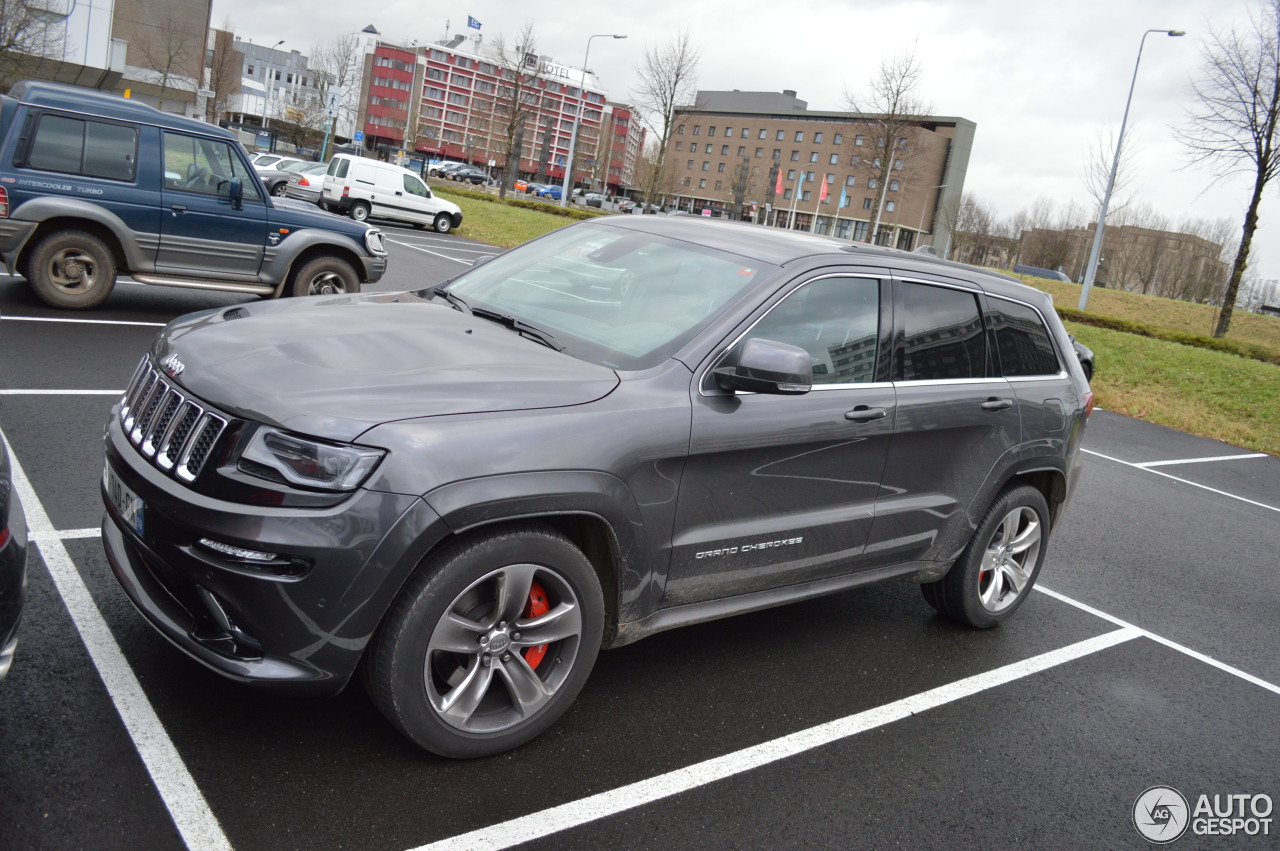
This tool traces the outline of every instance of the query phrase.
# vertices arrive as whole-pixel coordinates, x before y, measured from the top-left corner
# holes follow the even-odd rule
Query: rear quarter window
[[[987,377],[987,353],[986,338],[976,295],[968,291],[913,283],[903,283],[901,287],[904,317],[903,380],[951,380]]]
[[[136,171],[137,130],[131,126],[48,114],[39,116],[25,163],[29,168],[124,181],[133,181]]]
[[[1031,307],[997,298],[988,298],[989,312],[1002,372],[1007,377],[1055,375],[1062,370],[1048,330],[1040,314]]]

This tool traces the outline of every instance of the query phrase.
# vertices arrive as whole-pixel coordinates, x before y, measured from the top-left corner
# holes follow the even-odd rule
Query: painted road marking
[[[147,770],[185,843],[191,849],[231,850],[232,846],[171,740],[89,592],[61,540],[51,534],[54,528],[26,475],[15,453],[11,453],[11,471],[13,484],[24,506],[32,537],[98,673]]]
[[[30,540],[36,541],[71,540],[77,539],[96,538],[100,536],[102,530],[97,527],[72,530],[52,530],[30,531],[29,536]]]
[[[1250,453],[1237,455],[1205,457],[1201,458],[1157,461],[1135,463],[1134,466],[1144,468],[1159,466],[1200,463],[1271,457],[1264,453]]]
[[[130,326],[163,327],[168,323],[116,320],[82,319],[44,317],[16,316],[9,314],[4,314],[0,320],[5,322],[16,321],[61,323],[96,324]]]
[[[879,707],[611,790],[424,846],[415,851],[455,851],[509,848],[689,791],[797,755],[1030,676],[1140,637],[1142,631],[1131,627],[1118,630],[942,686]]]
[[[1189,485],[1223,496],[1234,499],[1262,508],[1280,513],[1280,507],[1269,505],[1252,500],[1198,483],[1130,462],[1125,461],[1094,451],[1081,448],[1082,452],[1156,475]]]
[[[453,257],[400,241],[392,239],[388,239],[387,241],[398,245],[445,259],[465,265],[474,265],[473,261]]]

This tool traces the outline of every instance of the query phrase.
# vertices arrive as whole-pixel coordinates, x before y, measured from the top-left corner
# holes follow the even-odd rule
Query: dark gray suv
[[[181,317],[160,333],[113,412],[106,437],[104,544],[120,583],[146,618],[178,648],[228,678],[297,693],[335,693],[360,669],[376,703],[407,737],[438,754],[469,758],[513,748],[547,728],[577,695],[599,651],[663,630],[900,577],[919,582],[929,603],[946,616],[977,627],[997,626],[1025,600],[1078,476],[1081,440],[1093,398],[1049,297],[1003,277],[917,255],[723,221],[614,216],[564,228],[420,293],[324,297],[240,306]]]

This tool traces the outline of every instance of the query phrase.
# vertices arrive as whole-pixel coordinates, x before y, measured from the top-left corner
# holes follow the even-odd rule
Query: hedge
[[[578,220],[583,220],[609,214],[609,213],[592,211],[568,206],[562,208],[557,204],[520,198],[509,197],[503,201],[496,196],[488,193],[452,187],[436,186],[435,191],[441,194],[472,200],[503,204],[507,206],[533,210]]]
[[[1118,317],[1087,312],[1065,307],[1055,306],[1056,311],[1062,319],[1085,325],[1105,328],[1174,343],[1218,351],[1280,366],[1280,353],[1260,345],[1159,327]]]

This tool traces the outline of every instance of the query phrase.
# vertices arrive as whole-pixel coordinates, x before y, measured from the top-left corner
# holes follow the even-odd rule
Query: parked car
[[[438,177],[447,177],[454,169],[462,167],[464,163],[448,161],[450,162],[440,162],[433,164],[428,167],[428,175]]]
[[[452,171],[448,176],[452,180],[460,182],[469,182],[474,185],[478,185],[486,183],[488,178],[485,171],[473,166],[465,165]]]
[[[539,197],[552,199],[558,201],[562,198],[563,189],[561,185],[543,185],[535,192]]]
[[[284,192],[284,196],[316,204],[320,202],[323,178],[327,170],[327,163],[312,163],[303,168],[288,174]]]
[[[194,287],[270,297],[358,291],[362,283],[379,281],[387,266],[381,231],[271,198],[232,133],[212,125],[163,113],[137,101],[89,89],[44,82],[21,82],[0,99],[0,255],[8,269],[26,278],[39,298],[56,308],[85,309],[97,306],[110,294],[119,273],[149,285]]]
[[[1064,282],[1071,282],[1071,278],[1060,271],[1053,270],[1031,266],[1021,265],[1015,265],[1013,269],[1013,273],[1026,275]]]
[[[527,192],[529,188],[528,182],[521,180],[515,180],[513,187],[514,191],[523,192]]]
[[[242,305],[174,320],[152,344],[110,417],[106,433],[104,550],[124,590],[158,631],[193,658],[230,679],[294,693],[336,693],[361,666],[375,703],[412,741],[443,756],[476,757],[511,749],[545,730],[576,697],[601,647],[624,645],[659,631],[892,579],[920,582],[927,602],[951,620],[979,628],[999,626],[1027,599],[1077,480],[1091,394],[1049,297],[1012,279],[921,256],[723,220],[616,215],[558,229],[421,292]]]
[[[23,609],[26,584],[27,538],[28,531],[20,498],[14,487],[8,450],[4,440],[0,435],[0,680],[4,679],[10,669],[18,643],[18,629]]]
[[[461,225],[462,213],[458,205],[434,195],[418,175],[411,171],[389,163],[339,153],[331,161],[323,181],[321,202],[326,207],[348,215],[361,223],[372,216],[408,222],[418,227],[433,227],[437,232],[447,233]]]
[[[1091,382],[1094,374],[1094,354],[1092,350],[1080,343],[1072,335],[1071,340],[1074,351],[1080,363],[1086,379]]]
[[[629,213],[637,207],[636,203],[628,199],[625,199],[618,202],[617,206],[619,211],[625,213]]]
[[[600,208],[603,206],[604,198],[603,194],[592,192],[587,192],[582,196],[582,203],[586,206]]]
[[[290,175],[301,171],[311,166],[320,165],[323,171],[325,165],[301,160],[290,160],[275,164],[275,168],[259,169],[259,176],[267,190],[272,196],[279,197],[285,196],[285,191]]]

